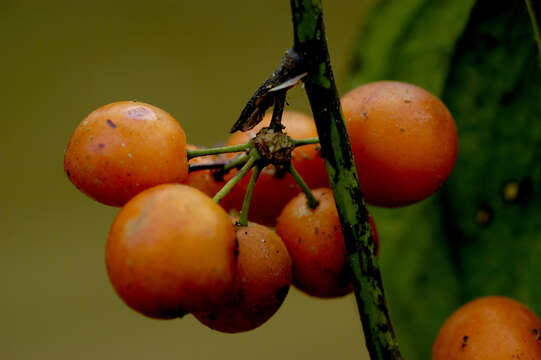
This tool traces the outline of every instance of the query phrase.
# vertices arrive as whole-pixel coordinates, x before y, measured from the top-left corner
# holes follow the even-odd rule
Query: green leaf
[[[410,81],[415,80],[415,84],[437,94],[441,93],[457,38],[462,34],[475,0],[402,0],[398,1],[388,0],[381,0],[376,2],[375,6],[365,19],[364,27],[355,49],[352,79],[352,87],[368,82],[380,80],[395,80]]]
[[[488,294],[501,294],[511,296],[526,303],[541,315],[541,294],[530,273],[541,273],[541,70],[537,61],[537,51],[525,3],[521,1],[499,3],[483,0],[475,8],[464,37],[459,41],[443,96],[456,119],[461,145],[458,159],[453,175],[446,185],[443,201],[448,216],[450,246],[455,256],[456,267],[461,276],[464,300]],[[488,213],[489,219],[486,223],[481,218]]]
[[[443,239],[445,238],[442,211],[437,197],[433,197],[418,204],[398,209],[387,209],[371,208],[370,211],[376,223],[381,243],[380,263],[382,270],[385,293],[390,309],[390,314],[402,353],[405,359],[429,359],[434,338],[442,323],[460,302],[460,292],[459,285],[448,250]]]
[[[381,262],[384,282],[394,326],[405,358],[426,359],[431,358],[431,346],[443,321],[462,304],[476,297],[494,294],[508,295],[524,303],[541,316],[541,288],[538,277],[541,272],[541,73],[532,24],[524,1],[496,2],[489,0],[469,1],[438,1],[407,0],[399,2],[379,1],[368,16],[355,53],[356,59],[352,80],[354,85],[375,80],[399,80],[417,84],[442,97],[456,119],[460,146],[458,160],[452,175],[439,194],[415,206],[399,209],[372,209],[382,243]],[[541,11],[537,4],[537,23]]]

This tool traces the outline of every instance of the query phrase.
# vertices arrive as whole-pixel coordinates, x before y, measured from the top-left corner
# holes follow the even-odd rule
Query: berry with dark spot
[[[541,360],[541,343],[535,329],[541,329],[541,322],[532,311],[517,301],[503,296],[489,296],[476,299],[464,305],[449,317],[440,330],[433,347],[433,360],[497,360],[518,359]]]
[[[292,262],[286,247],[278,235],[264,226],[253,223],[249,223],[246,227],[237,226],[236,236],[238,243],[238,253],[232,301],[213,312],[195,312],[194,315],[199,321],[213,329],[224,332],[233,333],[251,330],[258,327],[267,321],[280,307],[288,292],[292,277]]]
[[[121,206],[138,193],[148,188],[165,183],[180,183],[186,178],[188,171],[185,134],[179,123],[168,113],[154,106],[139,102],[125,101],[106,105],[94,111],[83,120],[75,130],[66,149],[64,160],[64,169],[70,180],[78,189],[98,201],[108,205]]]
[[[406,83],[390,81],[382,81],[367,84],[357,87],[342,97],[341,102],[361,187],[367,204],[388,207],[408,205],[424,199],[436,191],[445,181],[452,171],[456,160],[458,148],[458,140],[455,122],[449,111],[442,101],[422,88]]]
[[[342,296],[352,291],[351,280],[351,275],[348,264],[345,244],[332,190],[327,188],[322,188],[311,191],[315,198],[319,201],[319,205],[314,209],[309,208],[305,194],[301,193],[294,198],[285,206],[277,220],[276,230],[286,245],[293,260],[294,274],[294,285],[301,290],[313,296],[328,298]],[[369,217],[374,242],[376,255],[379,250],[379,241],[374,223]]]

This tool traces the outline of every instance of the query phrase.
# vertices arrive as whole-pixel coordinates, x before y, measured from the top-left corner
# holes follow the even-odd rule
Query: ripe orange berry
[[[360,86],[346,94],[341,101],[362,191],[368,204],[389,207],[402,206],[420,201],[432,194],[443,184],[453,169],[457,157],[458,141],[455,123],[448,109],[437,97],[414,85],[399,82],[381,81]]]
[[[110,280],[118,295],[133,309],[147,316],[155,318],[172,318],[194,311],[212,311],[230,300],[234,282],[236,259],[235,229],[228,214],[207,196],[198,190],[182,184],[165,184],[143,191],[128,202],[119,212],[110,230],[106,250],[106,264]]]
[[[347,261],[347,254],[340,223],[332,191],[326,187],[312,191],[315,198],[319,201],[319,205],[314,209],[308,208],[307,199],[304,193],[299,194],[286,205],[278,218],[276,230],[286,245],[293,261],[294,275],[294,284],[301,290],[311,295],[319,297],[335,297],[342,296],[352,291],[350,271]],[[371,229],[376,248],[376,254],[379,250],[379,240],[372,220]]]
[[[265,227],[254,223],[249,223],[248,226],[237,226],[236,233],[238,244],[237,271],[236,270],[233,302],[213,312],[194,313],[197,319],[210,328],[224,332],[233,333],[251,330],[258,327],[268,320],[279,308],[288,292],[292,276],[292,270],[291,259],[285,246],[277,234]]]
[[[264,168],[259,177],[253,195],[249,212],[249,219],[270,226],[274,226],[278,215],[287,202],[301,191],[300,187],[289,173],[279,174],[274,166],[270,165]],[[297,147],[292,154],[292,164],[311,188],[324,187],[329,184],[324,162],[320,153],[319,144]],[[297,139],[309,138],[318,136],[314,121],[311,117],[295,111],[287,111],[283,113],[282,123],[285,127],[284,132],[292,138]],[[273,114],[267,114],[262,122],[248,132],[236,132],[227,140],[227,145],[235,145],[245,143],[255,136],[263,127],[269,126]],[[231,206],[240,211],[251,173],[244,177],[238,185],[234,187],[231,196],[232,202]]]
[[[433,347],[433,360],[495,360],[522,359],[537,360],[541,359],[541,322],[532,311],[520,303],[512,299],[499,296],[489,296],[476,299],[464,305],[449,317],[440,330]]]
[[[134,101],[124,101],[106,105],[94,111],[83,120],[75,130],[66,149],[64,160],[64,169],[71,182],[84,193],[98,201],[108,205],[121,206],[138,193],[147,188],[165,183],[181,182],[186,178],[188,170],[186,154],[186,139],[184,131],[177,121],[168,113],[154,106]]]

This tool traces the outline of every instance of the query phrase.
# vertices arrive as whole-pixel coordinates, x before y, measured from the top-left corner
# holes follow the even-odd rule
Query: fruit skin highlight
[[[247,331],[257,328],[268,320],[280,307],[288,292],[292,279],[292,262],[286,247],[278,235],[267,227],[254,223],[249,223],[248,226],[236,226],[236,234],[238,245],[238,253],[233,302],[213,312],[193,313],[199,321],[213,329],[229,333],[235,333]]]
[[[541,359],[541,322],[532,311],[519,302],[509,298],[500,296],[489,296],[476,299],[464,305],[449,317],[440,330],[433,347],[433,360],[497,360],[520,359],[537,360]]]
[[[263,168],[255,187],[249,211],[249,220],[273,227],[276,223],[276,219],[287,202],[301,191],[295,180],[289,173],[279,174],[273,165]],[[319,149],[319,144],[296,147],[292,153],[292,164],[310,188],[328,187],[329,182],[324,162]],[[307,115],[293,111],[285,111],[283,114],[282,123],[285,127],[283,131],[293,139],[309,138],[318,136],[314,120]],[[247,132],[234,132],[227,141],[227,145],[236,145],[248,142],[264,127],[269,126],[273,114],[268,113],[260,124]],[[251,172],[232,189],[230,207],[240,210],[250,178]]]
[[[168,113],[152,105],[134,101],[123,101],[109,104],[101,107],[89,114],[76,128],[68,144],[64,158],[64,169],[71,182],[81,191],[99,202],[113,206],[121,206],[138,193],[148,188],[165,183],[180,183],[187,177],[188,169],[186,150],[186,136],[180,124]]]
[[[284,208],[278,218],[276,230],[286,245],[293,261],[293,267],[294,285],[301,290],[313,296],[325,298],[344,296],[352,291],[351,274],[347,260],[347,253],[332,190],[327,188],[322,188],[311,191],[315,198],[319,201],[319,205],[313,210],[308,207],[306,195],[302,193],[293,198]],[[373,221],[371,221],[371,229],[377,254],[379,250],[379,242]]]
[[[454,167],[458,150],[458,138],[455,123],[449,111],[440,99],[421,88],[407,83],[388,81],[382,81],[367,84],[357,87],[342,97],[341,102],[362,191],[367,204],[386,207],[394,207],[406,205],[421,201],[433,193],[444,183]]]
[[[165,184],[144,191],[137,195],[121,209],[111,227],[106,246],[106,264],[110,281],[118,294],[128,306],[149,317],[166,319],[184,315],[185,312],[202,311],[213,311],[231,300],[236,268],[236,252],[235,229],[228,214],[205,194],[189,186],[178,184]]]

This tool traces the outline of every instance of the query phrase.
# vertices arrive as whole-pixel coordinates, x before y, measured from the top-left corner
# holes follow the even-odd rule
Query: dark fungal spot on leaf
[[[516,89],[513,89],[513,91],[508,91],[503,93],[500,98],[500,102],[503,106],[508,105],[514,102],[519,92],[516,91]]]
[[[536,341],[537,341],[541,340],[541,332],[538,328],[534,328],[532,331],[533,335],[534,334]]]
[[[107,126],[108,124],[111,128],[115,128],[117,127],[115,123],[114,123],[109,119],[106,120]]]
[[[487,204],[481,204],[479,207],[475,216],[475,220],[478,225],[484,227],[485,227],[489,226],[493,219],[493,211],[491,207]]]
[[[208,319],[212,321],[214,321],[218,318],[217,317],[216,313],[212,312],[208,314]]]
[[[469,337],[466,335],[464,336],[463,336],[461,348],[464,349],[467,345]]]
[[[67,171],[66,173],[68,177],[71,177],[71,175],[70,171]]]

